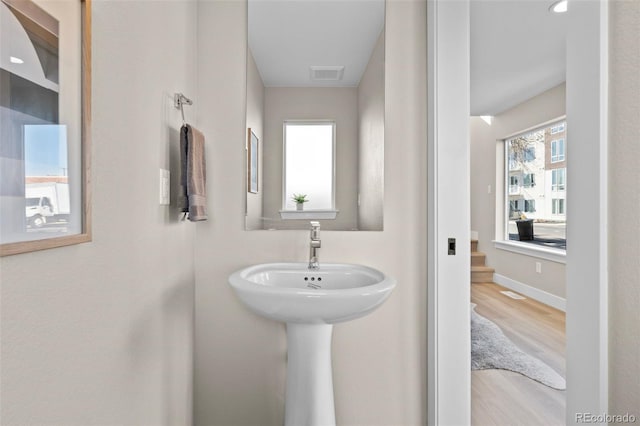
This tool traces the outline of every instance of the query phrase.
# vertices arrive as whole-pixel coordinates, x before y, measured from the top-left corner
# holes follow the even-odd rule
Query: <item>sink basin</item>
[[[395,280],[372,268],[358,265],[321,263],[319,269],[310,270],[307,263],[271,263],[251,266],[233,273],[229,278],[229,282],[241,300],[252,310],[262,316],[287,323],[287,371],[285,413],[285,426],[335,426],[335,410],[332,379],[331,352],[331,341],[333,324],[361,317],[373,311],[387,299],[396,284]]]
[[[376,270],[365,266],[346,264],[322,264],[318,270],[309,270],[307,263],[271,263],[251,266],[236,272],[229,277],[229,282],[241,300],[253,311],[268,318],[288,323],[331,324],[359,318],[373,311],[388,297],[395,286],[395,280]]]

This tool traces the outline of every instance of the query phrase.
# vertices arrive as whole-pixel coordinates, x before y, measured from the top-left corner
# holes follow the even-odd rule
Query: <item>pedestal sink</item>
[[[285,415],[285,426],[324,426],[335,425],[335,416],[333,392],[331,358],[331,338],[333,324],[361,317],[373,311],[386,300],[395,286],[395,280],[376,270],[365,266],[345,264],[321,264],[319,269],[310,270],[306,263],[271,263],[251,266],[234,273],[229,277],[229,281],[239,298],[255,313],[287,324],[288,355]]]

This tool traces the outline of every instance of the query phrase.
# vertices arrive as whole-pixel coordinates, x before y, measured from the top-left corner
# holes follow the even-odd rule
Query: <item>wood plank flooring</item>
[[[517,373],[503,370],[482,370],[471,372],[471,417],[473,426],[513,426],[517,425],[530,426],[552,426],[565,424],[565,391],[555,390]],[[566,378],[565,359],[565,313],[531,299],[521,300],[514,300],[499,292],[506,289],[494,283],[472,283],[471,288],[471,301],[477,305],[476,312],[497,324],[510,339],[524,351],[542,360]]]

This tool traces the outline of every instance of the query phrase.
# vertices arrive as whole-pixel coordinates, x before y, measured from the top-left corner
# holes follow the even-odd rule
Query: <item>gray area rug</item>
[[[471,370],[496,369],[503,369],[519,373],[552,388],[559,390],[566,390],[566,380],[545,363],[519,349],[502,331],[495,323],[481,316],[475,312],[475,304],[471,304]]]

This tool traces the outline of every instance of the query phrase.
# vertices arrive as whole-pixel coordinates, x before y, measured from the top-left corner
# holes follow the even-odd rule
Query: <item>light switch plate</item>
[[[162,168],[161,167],[159,175],[159,205],[170,205],[170,171]]]

